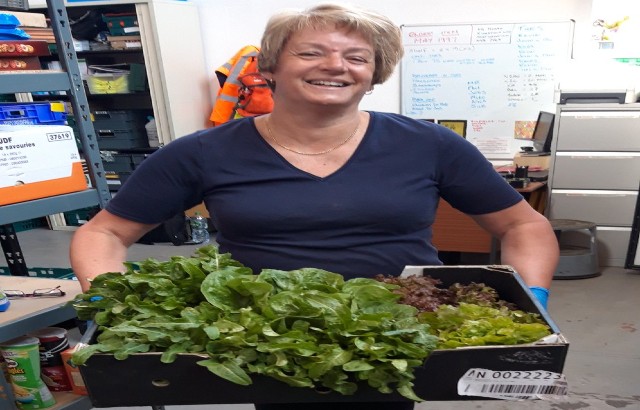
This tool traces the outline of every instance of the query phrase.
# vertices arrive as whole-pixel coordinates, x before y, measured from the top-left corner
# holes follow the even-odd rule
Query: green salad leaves
[[[94,279],[90,290],[76,298],[74,305],[81,319],[93,319],[100,327],[97,343],[80,350],[73,357],[75,364],[83,364],[95,352],[112,353],[118,360],[140,352],[162,352],[161,361],[171,363],[179,353],[203,353],[209,357],[198,363],[220,377],[242,385],[252,384],[250,374],[263,374],[298,387],[322,387],[346,394],[355,392],[358,381],[364,381],[384,394],[395,390],[409,399],[420,401],[413,391],[413,367],[419,366],[436,345],[437,337],[431,334],[428,324],[419,322],[416,308],[396,303],[399,296],[391,292],[392,286],[370,279],[356,279],[345,281],[341,275],[317,269],[304,269],[292,271],[266,270],[256,275],[226,254],[219,254],[213,245],[198,248],[196,258],[172,257],[167,263],[149,259],[137,265],[129,264],[127,273],[106,273]]]
[[[139,263],[128,263],[126,273],[109,272],[96,277],[89,292],[81,294],[72,302],[80,319],[94,320],[99,327],[96,343],[79,350],[72,356],[76,365],[84,364],[94,353],[109,353],[121,361],[134,353],[159,352],[162,362],[171,363],[180,353],[199,353],[204,360],[197,362],[216,375],[237,384],[248,385],[252,383],[251,374],[266,375],[293,386],[332,390],[347,395],[355,392],[360,381],[384,393],[396,391],[408,399],[422,401],[413,391],[413,369],[421,365],[433,349],[479,344],[507,344],[532,342],[549,333],[548,327],[532,314],[469,304],[454,306],[442,305],[437,311],[420,313],[416,307],[399,303],[398,285],[365,278],[346,280],[339,274],[311,268],[290,271],[264,270],[257,275],[227,254],[220,254],[215,245],[198,248],[193,258],[175,256],[166,261],[148,259]],[[470,315],[474,323],[466,323],[464,315]]]

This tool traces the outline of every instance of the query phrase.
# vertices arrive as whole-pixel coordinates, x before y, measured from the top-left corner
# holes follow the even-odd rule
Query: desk
[[[498,250],[492,248],[492,236],[483,229],[470,217],[454,208],[441,198],[433,227],[433,244],[440,251],[482,253],[493,253]],[[526,188],[517,188],[516,190],[524,195],[532,207],[540,213],[544,214],[547,196],[547,182],[530,182]]]

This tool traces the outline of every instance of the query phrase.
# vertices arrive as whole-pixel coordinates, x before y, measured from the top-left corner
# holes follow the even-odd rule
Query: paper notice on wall
[[[511,155],[513,134],[505,134],[504,131],[507,121],[494,119],[486,120],[479,120],[470,120],[467,129],[467,139],[475,145],[485,156],[504,155]]]

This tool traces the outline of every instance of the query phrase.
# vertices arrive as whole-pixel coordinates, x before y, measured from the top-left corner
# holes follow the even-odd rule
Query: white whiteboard
[[[405,54],[401,63],[401,112],[409,117],[432,120],[466,120],[466,138],[476,145],[489,159],[512,158],[514,153],[524,143],[514,138],[528,135],[540,109],[554,112],[554,93],[561,69],[571,58],[574,25],[573,21],[559,22],[491,23],[432,25],[402,25]]]

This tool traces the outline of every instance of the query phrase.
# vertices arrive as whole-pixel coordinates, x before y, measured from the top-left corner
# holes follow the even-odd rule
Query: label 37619
[[[54,132],[46,133],[47,141],[49,142],[62,141],[73,140],[74,138],[73,133],[69,131],[66,131],[62,132]]]

